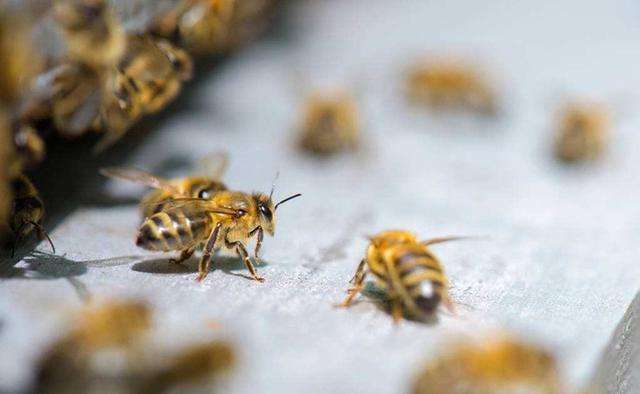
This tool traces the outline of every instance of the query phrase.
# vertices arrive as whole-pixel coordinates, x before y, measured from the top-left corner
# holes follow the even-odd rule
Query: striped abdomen
[[[396,282],[389,284],[403,301],[404,305],[409,309],[422,314],[431,314],[437,309],[447,289],[447,281],[439,261],[423,245],[410,245],[398,246],[393,254],[393,260],[389,266],[389,279]]]
[[[147,250],[158,251],[163,251],[182,250],[191,248],[206,240],[211,231],[211,218],[204,212],[199,213],[176,209],[168,211],[156,213],[145,220],[139,229],[136,241],[136,245]]]
[[[25,234],[31,231],[34,226],[26,224],[29,221],[40,223],[44,215],[44,206],[42,201],[39,197],[36,189],[27,177],[22,174],[12,180],[12,186],[14,197],[12,209],[11,227],[15,232],[22,227],[21,231]]]

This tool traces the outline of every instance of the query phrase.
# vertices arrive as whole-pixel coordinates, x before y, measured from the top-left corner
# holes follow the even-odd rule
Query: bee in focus
[[[602,156],[606,146],[609,132],[611,127],[611,121],[609,112],[607,107],[603,105],[580,103],[573,103],[565,107],[560,115],[555,143],[555,154],[558,159],[567,163],[571,163],[589,161],[595,160]]]
[[[479,343],[463,342],[449,346],[449,351],[425,366],[414,383],[412,393],[417,394],[464,394],[505,393],[561,394],[559,378],[555,359],[549,352],[534,345],[525,343],[504,335],[493,338],[489,338]]]
[[[495,115],[498,109],[496,93],[480,72],[470,65],[457,61],[447,60],[436,62],[424,61],[413,66],[409,69],[406,79],[406,94],[409,101],[415,104],[425,105],[435,110],[449,109],[464,110],[486,115]]]
[[[360,122],[357,105],[354,98],[346,92],[340,91],[331,94],[315,93],[306,102],[301,126],[299,144],[302,149],[317,155],[326,156],[342,151],[355,149],[358,144],[360,132]]]
[[[253,37],[264,28],[266,15],[275,2],[271,0],[180,0],[177,5],[167,12],[159,16],[152,25],[151,30],[154,34],[172,40],[195,55],[203,55],[215,53],[221,53],[232,49]]]
[[[166,204],[178,198],[190,198],[211,199],[215,193],[228,189],[221,180],[228,163],[228,156],[224,153],[218,152],[208,156],[203,160],[202,167],[196,175],[172,179],[166,179],[138,169],[116,167],[104,168],[100,170],[101,174],[110,178],[127,180],[147,186],[155,189],[143,197],[140,205],[142,218],[144,219],[162,211]]]
[[[25,238],[35,230],[41,239],[46,238],[55,254],[55,248],[53,243],[42,225],[42,221],[45,213],[43,201],[40,198],[37,190],[30,180],[23,174],[19,174],[12,179],[11,186],[13,193],[13,201],[9,221],[10,227],[13,232],[15,237],[12,250],[12,256],[14,255],[16,246]]]
[[[183,50],[173,45],[169,41],[147,35],[129,35],[125,52],[116,68],[111,71],[107,79],[97,127],[103,130],[106,134],[96,147],[96,151],[102,151],[114,143],[138,120],[144,115],[154,113],[162,109],[176,97],[180,91],[183,83],[191,78],[193,65],[190,56]]]
[[[391,230],[382,232],[371,238],[365,257],[359,264],[354,276],[350,282],[354,285],[348,291],[348,297],[338,306],[345,307],[350,306],[353,300],[363,289],[367,273],[371,272],[374,276],[376,285],[383,290],[391,304],[391,310],[394,321],[397,322],[404,316],[420,320],[426,320],[434,314],[441,302],[452,312],[453,305],[448,292],[449,285],[440,261],[429,250],[430,245],[458,239],[462,237],[451,237],[435,238],[424,241],[418,240],[414,234],[406,231]]]
[[[136,170],[106,169],[102,173],[109,176],[131,180],[159,189],[145,198],[147,207],[143,205],[143,214],[153,213],[143,221],[138,231],[136,243],[139,247],[153,251],[181,251],[180,258],[170,260],[177,264],[191,257],[196,249],[203,247],[203,254],[200,260],[197,281],[202,281],[208,274],[212,254],[215,250],[224,249],[234,252],[242,259],[254,279],[261,282],[265,279],[258,277],[245,245],[255,236],[256,242],[254,257],[258,260],[258,254],[262,244],[265,232],[273,237],[275,230],[275,212],[280,205],[301,195],[295,194],[274,204],[272,200],[273,188],[270,196],[260,193],[251,194],[227,190],[225,186],[216,179],[188,178],[171,181],[166,181],[147,173]],[[197,196],[178,198],[174,196],[185,194]],[[166,200],[157,200],[165,196]]]
[[[82,62],[90,67],[97,69],[115,65],[122,55],[125,47],[125,35],[124,30],[106,1],[102,0],[59,0],[54,3],[53,14],[64,35],[70,58]]]

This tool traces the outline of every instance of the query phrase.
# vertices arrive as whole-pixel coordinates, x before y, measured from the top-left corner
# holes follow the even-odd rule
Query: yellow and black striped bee
[[[201,167],[196,175],[172,179],[166,179],[138,169],[117,167],[104,168],[100,170],[102,175],[112,178],[132,181],[155,189],[143,197],[140,205],[141,213],[143,219],[162,211],[165,205],[178,198],[196,198],[209,199],[216,193],[223,190],[227,190],[226,186],[221,180],[228,163],[228,157],[225,153],[217,152],[204,158],[201,163]]]
[[[611,121],[609,112],[607,107],[603,105],[583,103],[576,102],[566,106],[561,113],[557,131],[557,135],[555,143],[555,154],[558,159],[567,163],[572,163],[595,160],[601,157],[604,151],[608,141],[608,136],[611,126]]]
[[[351,282],[354,286],[348,290],[348,296],[339,306],[346,307],[350,306],[353,300],[364,288],[364,281],[369,271],[374,275],[376,284],[384,291],[391,304],[391,310],[394,321],[398,322],[403,315],[420,320],[430,317],[442,302],[449,310],[453,311],[453,305],[448,292],[449,285],[440,261],[431,253],[428,246],[438,243],[459,239],[462,237],[451,237],[435,238],[420,242],[412,232],[392,230],[382,232],[372,238],[366,252],[366,257],[361,261]]]
[[[506,335],[501,334],[494,338],[488,338],[477,343],[465,341],[447,346],[448,352],[426,365],[417,378],[413,386],[412,394],[469,394],[504,393],[558,394],[563,392],[555,359],[552,354],[536,345],[526,343]]]
[[[301,135],[298,143],[302,149],[317,155],[326,156],[342,151],[355,149],[358,145],[361,125],[356,101],[351,95],[343,91],[339,91],[332,94],[316,92],[307,100],[300,129]]]
[[[94,149],[98,152],[102,151],[112,145],[125,134],[130,127],[144,115],[151,114],[162,109],[178,95],[184,82],[190,79],[192,75],[193,65],[190,56],[184,51],[164,39],[142,34],[127,35],[127,43],[125,52],[116,67],[112,69],[106,79],[97,127],[107,133]]]
[[[42,222],[45,212],[43,203],[39,196],[38,191],[29,179],[23,174],[19,174],[13,178],[11,185],[13,193],[13,203],[9,223],[15,237],[12,252],[14,256],[17,244],[35,230],[40,238],[46,238],[55,254],[55,248],[49,236],[43,227]]]
[[[426,105],[436,110],[447,109],[456,109],[467,110],[486,115],[495,115],[498,109],[496,93],[482,75],[472,66],[461,61],[447,60],[439,61],[423,61],[412,66],[407,73],[406,82],[406,92],[408,100],[413,103]]]
[[[265,280],[258,276],[246,248],[248,241],[255,236],[257,240],[253,256],[257,259],[262,244],[264,233],[273,236],[275,231],[275,212],[280,205],[302,194],[295,194],[274,204],[271,197],[261,193],[246,194],[242,192],[225,190],[216,193],[210,198],[188,198],[176,199],[165,204],[162,211],[147,218],[139,229],[136,241],[138,246],[148,250],[165,252],[175,250],[182,251],[177,263],[190,257],[197,248],[204,245],[203,255],[200,259],[198,281],[202,281],[207,276],[213,250],[224,249],[235,252],[244,262],[253,279],[261,282]]]
[[[175,7],[157,17],[151,28],[153,34],[170,39],[196,56],[226,52],[247,41],[265,28],[266,15],[276,2],[271,0],[180,0]]]
[[[139,229],[136,244],[145,249],[155,251],[182,251],[179,258],[169,260],[174,263],[180,263],[190,257],[197,248],[204,246],[204,252],[199,265],[199,281],[203,280],[208,273],[212,251],[219,249],[227,249],[236,253],[244,262],[255,280],[262,281],[257,275],[254,267],[248,256],[245,244],[255,235],[257,239],[254,256],[257,260],[265,232],[273,236],[275,229],[275,211],[279,205],[301,194],[296,194],[275,204],[272,201],[273,189],[269,196],[259,193],[249,194],[230,190],[219,180],[226,165],[226,156],[211,156],[210,166],[217,162],[218,171],[212,171],[213,177],[188,177],[171,180],[166,180],[140,170],[117,168],[108,168],[101,170],[103,175],[137,182],[157,189],[144,197],[141,207],[142,214],[145,219]]]
[[[54,3],[54,16],[64,35],[70,58],[83,63],[95,69],[114,66],[123,54],[125,47],[125,34],[123,28],[110,7],[109,3],[104,0],[59,0]]]

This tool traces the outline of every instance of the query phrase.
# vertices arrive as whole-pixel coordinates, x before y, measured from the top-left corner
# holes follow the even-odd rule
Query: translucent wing
[[[178,198],[176,199],[165,200],[158,202],[152,202],[149,204],[162,204],[163,212],[167,212],[179,209],[193,209],[200,210],[211,213],[223,214],[233,216],[239,215],[237,211],[233,209],[217,206],[215,203],[208,199],[194,198]]]
[[[229,160],[227,152],[219,151],[209,154],[200,159],[198,162],[196,170],[196,175],[219,181],[225,173]]]
[[[114,167],[109,167],[105,168],[101,168],[100,173],[107,177],[126,180],[158,189],[162,189],[172,193],[178,194],[179,190],[167,180],[144,171],[132,168]]]

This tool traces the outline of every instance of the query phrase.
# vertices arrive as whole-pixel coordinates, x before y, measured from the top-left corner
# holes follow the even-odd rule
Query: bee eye
[[[200,190],[198,194],[198,198],[207,199],[209,199],[211,196],[211,194],[209,190],[207,189],[202,189],[204,190]]]

